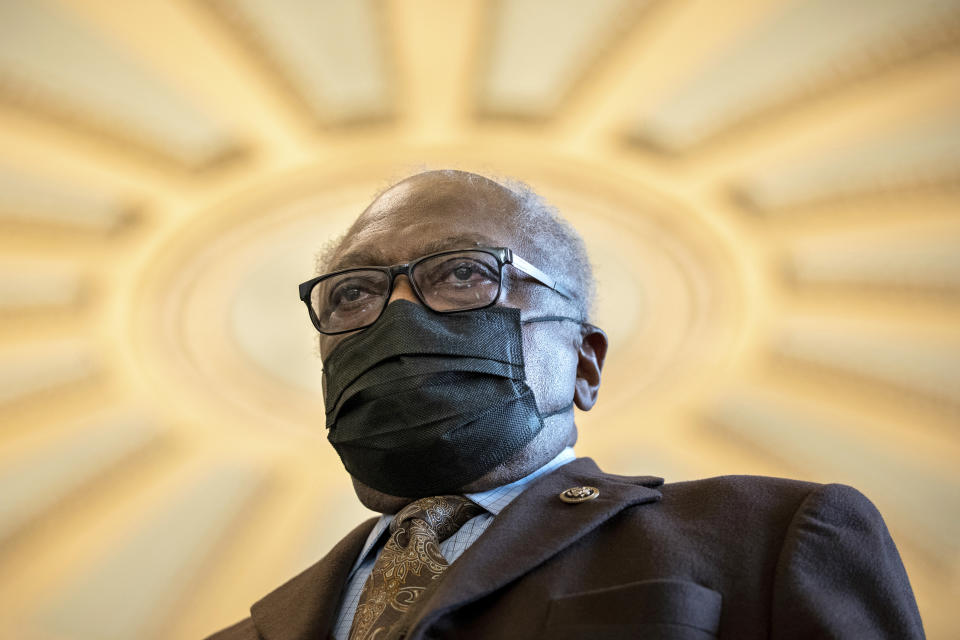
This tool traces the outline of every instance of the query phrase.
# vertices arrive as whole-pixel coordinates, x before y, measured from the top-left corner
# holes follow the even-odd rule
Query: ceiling
[[[314,257],[385,185],[424,168],[453,167],[525,180],[561,209],[586,239],[600,284],[595,320],[608,331],[612,344],[598,407],[579,417],[578,451],[615,473],[664,475],[669,481],[733,473],[778,475],[855,485],[879,505],[903,554],[931,639],[955,634],[952,606],[960,592],[960,172],[960,3],[956,0],[740,0],[731,3],[702,0],[388,0],[320,3],[307,0],[0,1],[0,7],[0,507],[0,615],[18,639],[196,638],[238,619],[254,600],[312,562],[369,513],[359,505],[323,431],[316,337],[294,287],[314,274]]]

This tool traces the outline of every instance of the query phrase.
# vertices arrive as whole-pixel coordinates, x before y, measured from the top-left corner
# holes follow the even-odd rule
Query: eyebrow
[[[480,246],[494,246],[494,241],[487,237],[480,234],[469,233],[449,237],[428,242],[422,247],[423,255],[453,249],[465,249]]]
[[[414,258],[447,250],[464,249],[480,246],[494,246],[493,240],[481,234],[467,233],[430,241],[420,247],[421,254]],[[367,247],[348,252],[335,261],[330,267],[331,272],[350,268],[366,266],[386,266],[388,261],[383,250],[377,247]]]
[[[379,249],[375,248],[365,248],[352,251],[342,256],[328,267],[331,272],[349,268],[365,266],[376,266],[386,262],[383,252]]]

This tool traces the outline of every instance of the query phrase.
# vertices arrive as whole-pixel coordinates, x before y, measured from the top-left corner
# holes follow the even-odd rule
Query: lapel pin
[[[575,504],[591,500],[597,497],[600,492],[596,487],[586,486],[568,488],[559,495],[560,499],[566,503]]]

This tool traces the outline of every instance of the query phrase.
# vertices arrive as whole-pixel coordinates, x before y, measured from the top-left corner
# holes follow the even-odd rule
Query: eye
[[[337,292],[339,302],[342,301],[352,302],[358,300],[364,293],[364,291],[358,287],[345,287]]]
[[[452,270],[451,274],[456,280],[465,281],[469,280],[474,274],[478,274],[479,270],[473,265],[461,264]]]
[[[496,272],[482,262],[470,259],[459,258],[449,260],[430,268],[428,273],[431,286],[452,286],[456,287],[471,286],[488,283],[496,280]]]
[[[355,305],[360,305],[372,298],[378,297],[382,294],[381,287],[376,284],[360,278],[355,278],[338,283],[331,291],[329,298],[330,304],[336,307],[347,307]]]

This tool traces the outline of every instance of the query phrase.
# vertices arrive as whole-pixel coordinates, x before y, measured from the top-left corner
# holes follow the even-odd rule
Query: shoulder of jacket
[[[816,485],[816,490],[810,492],[797,510],[795,519],[811,518],[826,522],[853,524],[858,522],[868,526],[883,522],[883,518],[874,503],[859,490],[848,485],[837,483]]]
[[[685,511],[690,510],[706,515],[717,512],[729,513],[733,512],[750,513],[754,517],[760,517],[760,512],[769,511],[771,516],[778,519],[791,516],[812,496],[830,486],[811,482],[776,477],[745,475],[727,475],[687,481],[667,483],[659,487],[663,497],[662,502],[665,509]]]
[[[825,484],[786,478],[744,475],[727,475],[696,480],[664,484],[658,489],[662,492],[664,504],[690,504],[701,505],[708,510],[718,506],[724,509],[774,510],[779,513],[789,512],[793,518],[822,514],[826,518],[844,519],[854,515],[863,520],[875,520],[881,516],[873,504],[863,493],[853,487],[838,483]]]
[[[674,492],[686,492],[707,493],[720,492],[730,494],[747,493],[753,495],[759,493],[775,495],[805,495],[827,486],[819,483],[794,479],[778,477],[753,475],[724,475],[700,479],[668,483],[663,485],[662,490]]]

